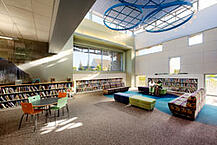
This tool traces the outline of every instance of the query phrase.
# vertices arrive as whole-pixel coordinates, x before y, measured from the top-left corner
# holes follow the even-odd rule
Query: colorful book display
[[[21,102],[25,102],[29,99],[27,98],[35,95],[39,95],[42,97],[40,98],[52,97],[56,97],[58,96],[58,92],[73,92],[73,83],[71,82],[54,82],[50,83],[46,83],[28,84],[16,85],[4,86],[0,86],[0,109],[3,109],[12,107],[19,106]]]
[[[123,82],[123,79],[121,78],[113,78],[111,79],[102,79],[86,80],[76,80],[76,91],[77,93],[82,92],[87,92],[98,91],[102,91],[104,89],[114,88],[120,86],[122,86]]]
[[[180,92],[192,93],[196,91],[198,88],[198,80],[197,78],[148,78],[148,82],[152,81],[150,80],[153,79],[155,83],[156,82],[161,81],[163,86],[163,88],[165,88],[169,90]]]

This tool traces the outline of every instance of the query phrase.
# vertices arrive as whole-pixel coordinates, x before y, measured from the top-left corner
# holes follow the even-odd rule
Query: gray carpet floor
[[[17,130],[19,121],[22,114],[21,108],[17,108],[6,110],[0,110],[0,144],[3,145],[47,145],[122,145],[192,145],[213,145],[217,144],[217,126],[213,126],[202,124],[198,122],[183,119],[168,115],[155,109],[152,112],[115,102],[111,98],[107,98],[102,95],[88,94],[90,95],[78,95],[69,100],[70,118],[68,119],[65,112],[65,116],[60,116],[55,126],[54,118],[50,118],[48,123],[46,125],[44,115],[40,115],[39,119],[37,132],[33,133],[33,122],[23,122],[21,130]]]

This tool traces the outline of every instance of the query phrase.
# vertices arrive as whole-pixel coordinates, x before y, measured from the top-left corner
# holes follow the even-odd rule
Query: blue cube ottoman
[[[129,104],[129,97],[133,95],[132,94],[122,93],[115,93],[114,96],[115,101],[126,104]]]

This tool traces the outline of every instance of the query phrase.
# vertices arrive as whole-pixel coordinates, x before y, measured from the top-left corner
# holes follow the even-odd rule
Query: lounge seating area
[[[194,120],[203,107],[205,103],[206,97],[205,99],[206,95],[205,90],[202,88],[193,93],[192,94],[186,93],[183,95],[169,102],[168,105],[170,109],[171,112],[175,115],[180,116]]]
[[[144,94],[148,94],[146,95],[151,94],[150,88],[148,87],[138,87],[138,91]],[[159,95],[161,96],[166,95],[167,91],[168,90],[163,88],[159,90]]]
[[[115,93],[114,96],[114,100],[116,101],[127,105],[130,104],[133,106],[134,106],[144,109],[153,111],[156,101],[157,100],[153,99],[150,98],[137,95],[130,94],[124,93]]]
[[[103,94],[106,95],[113,94],[119,92],[124,92],[128,91],[130,87],[126,87],[123,82],[122,84],[121,82],[121,84],[112,85],[111,83],[109,86],[108,85],[106,89],[103,89]]]

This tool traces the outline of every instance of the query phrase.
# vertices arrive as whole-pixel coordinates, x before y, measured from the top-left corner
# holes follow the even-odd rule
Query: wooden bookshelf
[[[195,92],[198,88],[198,80],[197,78],[148,78],[148,82],[150,82],[151,79],[153,79],[155,83],[156,82],[161,81],[163,86],[163,88],[165,88],[172,91],[183,92],[187,93],[191,93]]]
[[[77,80],[75,81],[76,87],[75,85],[76,91],[76,93],[82,93],[98,91],[103,91],[103,89],[107,89],[112,88],[123,86],[124,82],[123,84],[123,78],[111,78],[109,79],[100,79],[84,80]]]
[[[71,82],[65,81],[67,82],[50,82],[42,83],[28,84],[12,85],[0,86],[0,109],[4,109],[14,107],[19,106],[21,102],[25,102],[29,99],[27,98],[36,95],[40,95],[42,99],[43,98],[52,97],[57,97],[59,92],[69,92],[69,94],[74,91],[73,88],[73,83]]]

